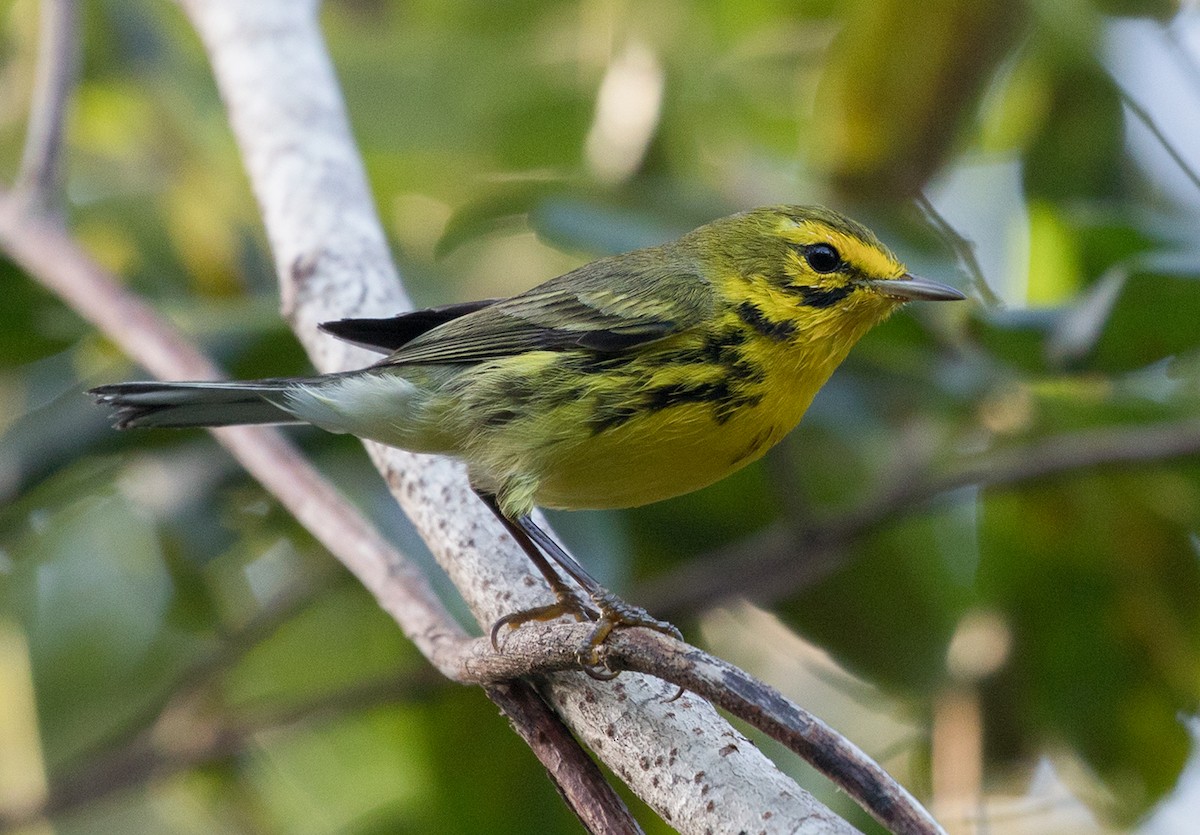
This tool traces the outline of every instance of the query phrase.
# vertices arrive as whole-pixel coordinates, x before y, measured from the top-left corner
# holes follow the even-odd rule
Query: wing
[[[320,323],[319,329],[358,346],[383,353],[391,353],[423,334],[447,322],[496,303],[496,299],[490,299],[430,308],[381,319],[352,318]]]
[[[386,360],[386,364],[475,362],[536,350],[562,350],[581,348],[610,353],[657,340],[695,325],[711,313],[715,304],[713,287],[693,269],[667,266],[653,251],[641,251],[594,262],[522,293],[436,327],[407,342]]]

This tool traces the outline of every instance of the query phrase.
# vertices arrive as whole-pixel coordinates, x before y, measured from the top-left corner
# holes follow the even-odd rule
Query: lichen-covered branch
[[[317,367],[328,372],[366,364],[366,355],[317,333],[317,322],[349,316],[393,314],[407,309],[348,127],[338,86],[318,31],[316,3],[291,0],[184,0],[183,6],[206,46],[264,220],[281,283],[284,311]],[[722,756],[723,738],[736,734],[710,705],[695,700],[687,712],[665,706],[663,682],[628,673],[617,686],[598,684],[575,672],[552,677],[546,693],[567,722],[642,798],[683,831],[761,829],[765,809],[777,809],[771,829],[796,832],[847,831],[846,825],[818,804],[751,745],[737,758]],[[404,508],[481,623],[545,599],[541,582],[531,583],[528,562],[469,490],[461,466],[449,461],[368,445],[371,454]],[[681,774],[705,773],[713,791],[702,803],[638,765],[645,757],[671,759]],[[701,813],[710,799],[715,812]]]

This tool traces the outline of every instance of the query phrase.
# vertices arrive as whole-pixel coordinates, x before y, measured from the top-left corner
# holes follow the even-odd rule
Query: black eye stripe
[[[804,306],[816,308],[828,308],[840,302],[853,292],[855,287],[852,283],[837,287],[825,288],[806,286],[791,286],[786,289],[790,292],[799,295]]]

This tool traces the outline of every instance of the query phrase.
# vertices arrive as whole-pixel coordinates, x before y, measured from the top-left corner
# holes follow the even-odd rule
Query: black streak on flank
[[[637,407],[629,405],[617,405],[598,409],[588,422],[594,436],[622,425],[637,415],[641,411]]]
[[[701,349],[704,361],[724,368],[727,375],[732,379],[743,382],[763,382],[765,375],[763,369],[748,361],[740,347],[749,338],[743,329],[729,329],[708,337]]]
[[[761,400],[761,395],[739,393],[732,389],[726,381],[695,384],[675,384],[660,386],[650,390],[645,397],[644,407],[651,412],[689,403],[713,403],[713,418],[717,424],[723,424],[732,417],[739,407],[757,405]]]
[[[805,286],[790,286],[786,288],[789,292],[800,295],[804,306],[822,309],[830,307],[845,299],[854,289],[853,285],[846,285],[826,289],[817,287]]]
[[[721,332],[709,335],[703,344],[703,352],[707,361],[717,364],[726,364],[731,352],[738,355],[737,346],[744,344],[747,338],[746,334],[741,329],[727,329]]]
[[[529,379],[514,376],[502,379],[497,386],[504,402],[518,406],[526,406],[534,402],[539,397],[539,391],[535,384]]]
[[[657,367],[685,367],[708,376],[719,375],[719,379],[696,383],[678,383],[650,385],[653,376],[647,367],[625,368],[627,357],[602,357],[583,355],[566,356],[559,363],[577,374],[618,374],[626,384],[618,387],[625,399],[618,399],[611,394],[594,399],[587,424],[594,436],[618,427],[638,416],[689,404],[711,404],[713,421],[722,425],[744,406],[753,406],[761,401],[761,394],[747,392],[751,385],[763,382],[765,371],[745,358],[740,346],[749,340],[748,333],[744,328],[732,327],[720,332],[709,334],[701,345],[656,352],[651,363]],[[755,321],[754,330],[770,334],[772,338],[783,339],[795,331],[791,323],[773,323],[754,304],[746,303],[750,310],[742,315]],[[573,400],[587,396],[583,389],[575,389]]]
[[[779,341],[785,340],[794,335],[796,328],[792,322],[771,320],[761,309],[751,302],[744,302],[736,308],[738,316],[748,325],[763,335]]]
[[[649,410],[655,411],[686,403],[709,402],[719,403],[731,399],[731,393],[727,382],[721,381],[695,384],[686,384],[678,383],[659,386],[650,390],[646,395],[645,404]]]
[[[708,377],[714,372],[720,373],[729,379],[741,383],[762,382],[765,376],[764,370],[747,360],[740,347],[750,338],[744,328],[734,328],[708,335],[702,345],[659,352],[654,359],[660,366],[689,366],[705,372]]]
[[[725,381],[692,384],[676,383],[654,387],[639,398],[636,404],[611,404],[598,408],[588,422],[594,436],[617,427],[640,414],[647,414],[683,405],[707,403],[713,405],[712,418],[718,425],[726,423],[742,406],[754,406],[761,402],[761,394],[744,394]]]
[[[500,428],[516,420],[520,417],[519,413],[510,409],[499,409],[488,413],[487,414],[484,421],[487,426],[493,428]]]

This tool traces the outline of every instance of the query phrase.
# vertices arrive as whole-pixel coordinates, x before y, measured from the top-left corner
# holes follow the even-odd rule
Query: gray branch
[[[392,615],[406,635],[444,676],[461,679],[460,653],[467,636],[442,605],[420,571],[388,542],[277,431],[256,426],[213,430],[213,434],[232,456],[372,592],[383,609]],[[142,365],[160,377],[174,379],[221,377],[220,371],[145,304],[125,290],[78,246],[55,217],[35,211],[25,200],[0,191],[0,247],[30,275],[52,291]],[[519,685],[485,689],[529,745],[584,823],[596,831],[635,831],[626,807],[563,726],[559,717]],[[129,780],[97,777],[109,790],[129,785]],[[41,814],[60,808],[52,796]],[[94,796],[87,790],[74,793],[76,799]],[[102,776],[102,768],[88,771]],[[216,665],[233,660],[215,659]]]
[[[370,359],[365,353],[317,334],[316,323],[348,316],[382,316],[407,309],[347,122],[340,93],[317,27],[317,2],[290,0],[183,0],[183,5],[206,47],[265,223],[281,285],[284,311],[317,367],[325,372],[363,366]],[[618,687],[596,683],[579,673],[555,673],[545,692],[570,727],[643,799],[683,832],[762,830],[796,832],[852,832],[748,743],[736,759],[721,754],[736,733],[709,704],[696,700],[686,712],[663,704],[664,684],[638,674],[624,674]],[[367,444],[372,459],[482,625],[518,608],[546,602],[545,585],[531,578],[529,563],[469,490],[462,467],[456,463]],[[685,785],[639,765],[647,758],[670,762]],[[692,777],[703,771],[712,792],[701,799]]]
[[[602,648],[606,665],[615,670],[631,670],[649,674],[690,691],[679,699],[667,698],[660,709],[686,712],[699,703],[693,693],[723,708],[792,750],[841,789],[891,832],[908,835],[929,835],[942,831],[920,804],[873,760],[843,736],[768,685],[732,665],[701,650],[647,630],[628,630],[615,633]],[[462,647],[465,651],[462,665],[471,679],[483,683],[570,668],[576,663],[573,650],[591,631],[588,623],[550,626],[527,626],[505,638],[504,652],[497,656],[484,638]],[[670,762],[643,758],[640,767],[654,771],[660,779],[679,782]],[[740,756],[748,741],[731,737],[725,740],[724,756]],[[612,685],[620,690],[620,680]]]

